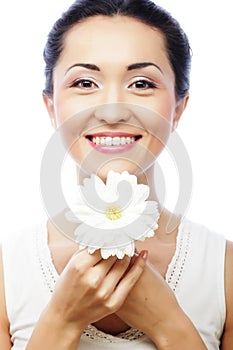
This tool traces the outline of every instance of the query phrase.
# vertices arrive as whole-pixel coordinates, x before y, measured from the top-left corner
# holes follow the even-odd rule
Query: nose
[[[99,121],[104,122],[110,124],[122,122],[126,122],[130,119],[131,113],[129,107],[124,103],[107,103],[109,104],[104,104],[100,106],[98,106],[95,110],[95,116]]]

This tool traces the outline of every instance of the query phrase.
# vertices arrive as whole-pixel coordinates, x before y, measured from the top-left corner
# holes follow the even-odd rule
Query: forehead
[[[103,58],[119,61],[119,60],[133,60],[133,61],[149,59],[163,62],[164,60],[168,61],[164,37],[162,33],[157,29],[141,22],[139,20],[129,17],[117,15],[112,17],[102,16],[97,16],[88,18],[79,23],[74,25],[65,35],[63,45],[63,51],[60,58],[64,57],[72,59],[82,58],[87,60]]]

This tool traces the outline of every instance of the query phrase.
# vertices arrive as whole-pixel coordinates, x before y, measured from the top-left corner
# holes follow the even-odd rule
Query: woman
[[[0,305],[0,347],[4,349],[23,349],[32,350],[44,348],[52,350],[136,348],[141,349],[231,349],[233,345],[233,279],[231,271],[233,260],[233,246],[222,237],[210,232],[203,227],[181,219],[163,210],[159,220],[159,226],[155,236],[137,244],[138,253],[131,259],[126,256],[120,261],[114,256],[104,261],[98,251],[91,255],[85,250],[78,250],[77,245],[62,235],[50,217],[47,226],[23,234],[14,242],[3,247],[3,266],[1,278]],[[60,128],[75,116],[75,138],[70,151],[82,170],[97,173],[104,181],[110,169],[138,174],[138,183],[149,183],[151,199],[157,200],[156,191],[153,185],[153,165],[150,157],[157,158],[170,134],[176,127],[188,101],[190,57],[190,50],[187,38],[176,21],[167,13],[149,1],[140,0],[118,1],[97,1],[85,0],[75,2],[55,25],[50,33],[44,54],[46,65],[46,86],[43,96],[51,120],[55,128]],[[132,147],[125,158],[126,148],[124,142],[118,147],[106,143],[106,137],[122,138],[122,134],[132,138]],[[101,140],[102,148],[95,150],[95,138],[97,133]],[[174,229],[167,235],[167,226],[170,219]],[[98,154],[104,155],[104,162],[98,160]],[[136,154],[136,144],[141,152]],[[143,172],[138,171],[143,164]]]

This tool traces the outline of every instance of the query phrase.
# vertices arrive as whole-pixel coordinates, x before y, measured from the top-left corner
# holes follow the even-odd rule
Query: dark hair
[[[189,77],[191,61],[191,52],[188,39],[178,22],[166,11],[149,0],[76,0],[54,25],[48,36],[48,39],[44,51],[44,58],[46,65],[45,71],[46,79],[46,85],[44,91],[45,94],[52,95],[53,91],[53,71],[63,49],[63,45],[64,37],[68,30],[72,28],[77,23],[87,18],[99,15],[108,16],[121,15],[135,18],[146,24],[156,28],[161,31],[164,35],[168,58],[175,75],[175,90],[177,99],[182,98],[186,95],[189,89]]]

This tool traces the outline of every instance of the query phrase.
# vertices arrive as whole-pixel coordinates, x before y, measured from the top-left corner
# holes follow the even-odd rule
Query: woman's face
[[[127,170],[131,173],[135,173],[150,166],[152,162],[162,150],[173,127],[178,121],[185,107],[187,98],[177,102],[175,95],[175,77],[168,59],[163,36],[159,31],[135,19],[121,16],[110,17],[96,16],[85,20],[72,28],[65,36],[63,50],[54,71],[53,80],[54,85],[52,98],[45,97],[45,102],[51,118],[56,128],[61,127],[66,138],[71,146],[69,151],[80,166],[86,167],[88,171],[98,173],[103,179],[111,168],[116,171]]]

